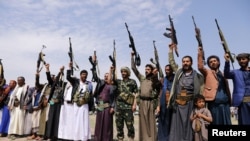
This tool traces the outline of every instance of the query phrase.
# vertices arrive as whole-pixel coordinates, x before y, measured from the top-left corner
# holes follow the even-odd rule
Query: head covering
[[[212,55],[208,57],[207,60],[207,64],[209,67],[209,60],[213,58],[217,58],[216,59],[220,64],[220,60],[219,57],[215,55]]]
[[[237,55],[236,59],[239,60],[241,58],[247,58],[249,61],[250,57],[250,54],[248,53],[241,53]]]
[[[123,70],[127,72],[130,77],[130,75],[131,73],[129,68],[125,66],[123,67],[121,67],[121,72]]]

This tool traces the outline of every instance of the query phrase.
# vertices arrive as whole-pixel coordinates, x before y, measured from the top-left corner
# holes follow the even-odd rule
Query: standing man
[[[220,64],[220,60],[218,56],[212,55],[207,58],[207,64],[209,68],[209,69],[205,68],[203,60],[203,51],[201,47],[199,47],[198,50],[198,68],[199,70],[203,75],[205,79],[203,94],[207,103],[209,109],[212,115],[213,119],[214,120],[210,123],[212,124],[219,125],[231,125],[230,107],[231,103],[231,95],[229,87],[228,82],[221,71],[219,70]]]
[[[41,106],[40,108],[39,102],[42,96],[42,91],[45,85],[40,84],[39,81],[40,75],[38,71],[35,76],[35,89],[31,96],[31,106],[29,110],[28,111],[32,113],[31,123],[32,127],[32,135],[26,138],[29,140],[32,140],[36,138],[38,136],[37,134],[39,127],[39,123],[41,111]]]
[[[48,82],[52,84],[48,100],[50,106],[49,108],[48,119],[46,125],[45,136],[50,139],[55,140],[57,140],[58,136],[58,132],[59,122],[60,113],[61,105],[63,101],[63,96],[65,85],[66,85],[63,79],[64,77],[64,66],[61,67],[59,72],[55,78],[51,77],[50,71],[49,67],[51,66],[48,64],[46,64],[46,73]]]
[[[116,105],[115,106],[116,112],[115,110],[115,115],[116,119],[115,119],[117,131],[117,137],[119,141],[122,141],[124,138],[124,121],[126,125],[128,130],[128,131],[127,135],[130,141],[133,141],[135,136],[134,120],[134,116],[133,113],[136,109],[136,100],[135,96],[138,91],[138,89],[137,84],[135,80],[130,78],[131,73],[129,68],[125,66],[123,67],[122,67],[120,71],[121,71],[122,80],[120,79],[118,79],[114,80],[114,85],[118,86],[117,87],[117,92],[115,98]],[[115,71],[115,68],[113,68],[113,71]]]
[[[11,112],[10,113],[11,117],[10,119],[10,123],[9,127],[8,134],[12,135],[11,138],[13,139],[17,138],[14,136],[17,135],[22,136],[24,132],[24,119],[25,113],[24,106],[24,97],[26,96],[29,86],[25,83],[25,79],[23,76],[19,76],[17,79],[17,85],[14,90],[12,94],[9,102],[8,105]]]
[[[105,79],[101,79],[98,77],[96,78],[94,77],[95,82],[97,82],[97,85],[94,93],[94,97],[96,100],[96,118],[95,129],[94,140],[97,141],[112,141],[113,139],[113,124],[114,104],[114,96],[115,88],[113,84],[112,86],[111,74],[112,72],[110,71],[109,73],[105,73],[104,78]],[[97,74],[93,74],[93,76],[98,76]],[[96,73],[96,71],[91,71],[94,73]]]
[[[241,125],[250,125],[250,79],[250,66],[249,68],[250,54],[248,53],[240,53],[242,54],[238,54],[236,58],[240,67],[240,69],[230,70],[230,62],[229,55],[227,54],[225,54],[225,60],[226,60],[225,64],[224,73],[226,78],[228,79],[232,79],[234,87],[233,93],[232,104],[233,107],[238,107],[238,124]]]
[[[163,83],[162,90],[160,98],[160,110],[158,120],[158,141],[168,141],[170,128],[171,118],[172,114],[172,110],[167,107],[167,106],[169,99],[171,89],[175,74],[174,76],[174,74],[173,70],[169,64],[165,66],[165,72],[166,76],[163,79]]]
[[[10,119],[10,113],[8,107],[8,103],[10,99],[10,97],[13,91],[16,86],[16,81],[14,80],[10,80],[9,84],[5,90],[4,91],[4,95],[6,95],[6,97],[2,99],[4,101],[2,101],[4,105],[3,108],[2,118],[0,120],[1,120],[0,123],[1,123],[0,126],[0,131],[1,137],[4,137],[8,135],[8,131]],[[1,80],[1,77],[0,79]],[[1,84],[1,81],[0,82]]]
[[[82,70],[80,73],[80,79],[76,78],[71,76],[72,73],[71,73],[73,65],[73,64],[71,61],[69,64],[69,70],[67,70],[67,79],[72,86],[72,95],[71,99],[74,105],[74,115],[73,119],[74,123],[73,123],[75,128],[74,129],[74,133],[72,134],[76,135],[70,140],[79,140],[86,141],[90,139],[91,139],[91,133],[89,119],[89,107],[88,103],[92,94],[92,91],[93,87],[91,82],[87,80],[88,73],[87,70]]]
[[[140,97],[139,104],[139,141],[156,141],[157,139],[156,121],[155,114],[156,106],[158,106],[159,96],[161,85],[160,81],[158,79],[158,74],[153,74],[154,68],[151,64],[147,64],[145,67],[145,76],[140,73],[136,67],[134,59],[134,52],[132,52],[131,55],[131,66],[134,73],[137,77],[140,82],[140,86],[139,99]]]
[[[169,47],[169,62],[174,71],[176,72],[175,75],[172,87],[170,94],[170,100],[168,104],[168,107],[173,109],[171,125],[170,131],[169,138],[170,141],[192,141],[193,139],[193,132],[191,124],[189,117],[193,108],[193,100],[194,96],[198,94],[202,94],[201,89],[202,86],[204,82],[203,76],[193,69],[192,66],[193,61],[191,56],[184,56],[182,59],[182,67],[178,69],[178,65],[175,62],[173,54],[173,49],[176,48],[176,44],[170,44]]]

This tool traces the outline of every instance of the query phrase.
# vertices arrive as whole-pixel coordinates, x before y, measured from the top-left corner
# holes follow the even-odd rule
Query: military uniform
[[[117,130],[117,137],[120,141],[121,140],[124,138],[124,130],[123,132],[124,125],[124,121],[126,125],[128,130],[128,134],[127,134],[129,138],[134,138],[135,134],[134,123],[134,118],[132,108],[135,97],[135,95],[138,91],[138,89],[136,81],[132,79],[127,79],[129,80],[117,80],[116,82],[117,88],[116,107],[116,114],[115,112],[116,119],[115,119]]]

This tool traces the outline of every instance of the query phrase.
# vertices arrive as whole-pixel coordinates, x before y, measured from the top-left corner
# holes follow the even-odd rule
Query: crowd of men
[[[209,124],[218,125],[232,125],[230,107],[237,107],[238,111],[237,118],[239,125],[250,125],[250,69],[249,65],[250,53],[244,53],[238,54],[236,58],[240,67],[231,71],[229,54],[225,53],[224,59],[225,63],[224,70],[220,70],[220,66],[221,62],[219,57],[215,55],[209,56],[206,61],[207,68],[203,59],[202,47],[198,47],[197,60],[198,71],[193,68],[193,58],[189,55],[182,57],[181,67],[175,62],[173,50],[176,48],[176,44],[172,43],[169,46],[169,62],[164,68],[166,76],[160,77],[158,68],[154,65],[149,63],[145,65],[145,73],[143,74],[138,70],[135,61],[135,52],[131,52],[131,66],[125,66],[120,68],[121,78],[117,78],[116,73],[116,68],[112,65],[103,78],[99,78],[96,71],[92,71],[93,81],[88,81],[88,70],[81,70],[79,77],[73,77],[73,62],[70,62],[65,77],[64,72],[64,66],[61,67],[57,75],[51,75],[49,63],[45,65],[48,83],[40,84],[40,71],[37,71],[35,78],[35,86],[27,85],[23,76],[17,77],[17,80],[9,80],[8,85],[2,73],[0,79],[0,104],[1,108],[0,125],[0,132],[2,137],[8,136],[10,139],[14,140],[19,137],[27,136],[27,140],[69,140],[86,141],[90,140],[99,141],[113,141],[113,128],[117,130],[116,140],[123,141],[125,136],[124,129],[124,122],[128,130],[126,134],[130,141],[136,140],[143,141],[206,141],[208,137],[207,132],[207,127]],[[135,138],[134,115],[137,105],[139,108],[139,128],[138,139]],[[89,112],[94,110],[96,113],[96,119],[94,133],[90,131]],[[228,79],[233,80],[233,91],[231,95],[228,83]],[[131,69],[139,81],[138,85],[135,79],[130,78]],[[115,119],[116,127],[112,126]],[[156,114],[158,118],[158,125],[156,122]],[[93,87],[93,83],[96,83],[96,88]],[[93,57],[94,62],[97,58]]]

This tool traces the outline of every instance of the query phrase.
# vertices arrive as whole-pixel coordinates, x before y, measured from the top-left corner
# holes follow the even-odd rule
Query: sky
[[[91,80],[92,76],[90,68],[92,67],[88,59],[92,55],[95,49],[97,55],[99,72],[99,76],[103,79],[104,73],[108,72],[111,65],[112,64],[108,56],[113,54],[113,42],[115,39],[116,56],[117,62],[118,78],[121,78],[120,72],[120,68],[124,66],[131,67],[131,50],[127,31],[125,25],[126,22],[132,36],[133,36],[136,49],[141,58],[141,64],[138,68],[141,73],[144,74],[145,65],[150,63],[150,58],[154,58],[153,40],[158,51],[160,64],[163,68],[168,62],[168,45],[172,41],[163,35],[167,27],[170,27],[168,16],[172,16],[178,42],[179,57],[174,56],[177,64],[181,65],[181,58],[186,55],[193,56],[193,68],[197,70],[197,54],[198,48],[192,18],[194,16],[196,24],[200,29],[206,59],[209,55],[215,55],[220,56],[222,72],[224,67],[224,54],[215,20],[216,18],[223,33],[231,53],[237,54],[245,52],[250,52],[250,15],[250,0],[160,0],[64,0],[0,0],[0,39],[1,43],[0,52],[0,56],[4,69],[4,75],[7,82],[12,79],[16,80],[18,76],[24,76],[28,85],[35,86],[36,61],[43,45],[47,46],[43,50],[45,61],[50,64],[50,69],[52,74],[57,74],[61,66],[65,66],[65,74],[70,60],[68,55],[69,47],[69,37],[71,40],[75,62],[81,68],[74,72],[75,76],[79,77],[80,70],[86,69],[89,73],[88,80]],[[40,73],[41,79],[40,83],[47,83],[44,66]],[[234,61],[234,68],[239,68],[237,61]],[[138,80],[132,71],[131,78]]]

